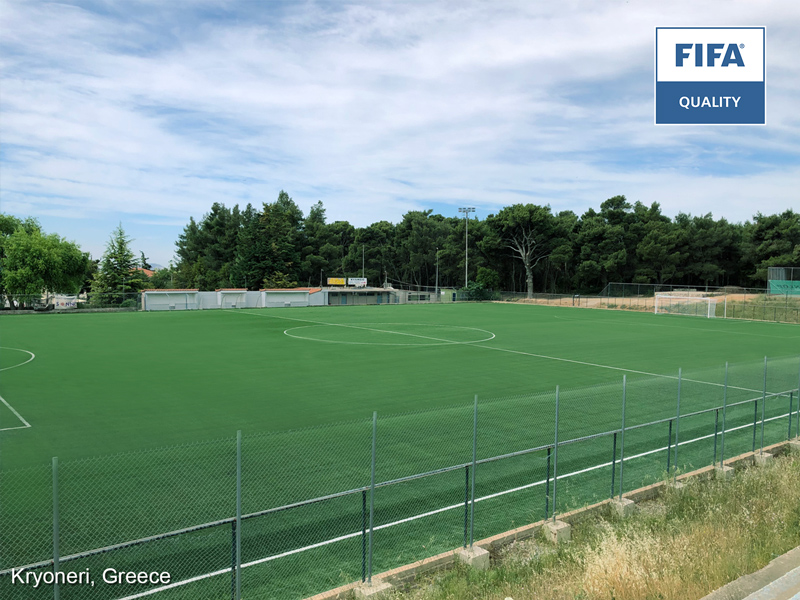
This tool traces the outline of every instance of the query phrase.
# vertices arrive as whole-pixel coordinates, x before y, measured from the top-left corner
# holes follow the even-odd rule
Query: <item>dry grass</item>
[[[421,580],[418,587],[405,594],[396,594],[407,600],[521,599],[642,600],[646,599],[687,600],[701,597],[744,574],[758,570],[774,558],[800,544],[800,459],[787,456],[777,459],[767,467],[743,470],[731,481],[693,481],[681,490],[668,489],[662,498],[642,506],[636,516],[620,521],[610,516],[578,524],[573,529],[573,542],[557,549],[539,540],[513,544],[494,560],[493,568],[486,572],[477,572],[465,566]]]

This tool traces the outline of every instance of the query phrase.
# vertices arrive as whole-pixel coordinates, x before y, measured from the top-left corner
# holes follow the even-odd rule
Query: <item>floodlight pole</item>
[[[437,246],[436,251],[436,282],[435,293],[437,301],[439,300],[439,250]]]
[[[457,209],[459,212],[464,214],[466,227],[465,232],[465,290],[468,286],[468,231],[469,213],[474,213],[476,209],[473,207],[465,207]]]
[[[361,278],[365,277],[364,272],[365,274],[365,266],[364,268],[365,262],[365,248],[363,244],[362,245],[362,271]]]

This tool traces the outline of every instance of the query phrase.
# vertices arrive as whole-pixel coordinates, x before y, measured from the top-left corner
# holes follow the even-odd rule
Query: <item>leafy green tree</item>
[[[79,292],[83,294],[87,293],[91,290],[91,286],[99,270],[100,259],[87,259],[87,265],[83,277]]]
[[[580,250],[576,279],[577,288],[582,291],[589,290],[598,291],[611,281],[631,281],[635,270],[634,259],[635,246],[637,241],[630,229],[630,224],[634,220],[632,207],[623,196],[616,196],[602,202],[599,213],[591,208],[582,216],[576,238],[576,243]]]
[[[31,295],[38,296],[45,292],[56,293],[78,293],[88,264],[88,255],[82,252],[76,244],[67,241],[56,234],[45,235],[34,222],[20,222],[11,235],[3,236],[2,247],[2,284],[5,294],[17,297]],[[10,220],[5,220],[6,227]]]
[[[261,212],[256,243],[258,267],[265,279],[273,277],[277,272],[290,279],[296,281],[301,267],[301,232],[303,221],[303,216],[301,211],[285,191],[281,190],[277,200],[270,204],[265,203]]]
[[[745,285],[749,279],[764,281],[768,265],[800,265],[800,250],[797,241],[798,215],[792,211],[770,216],[757,215],[753,223],[737,224],[704,216],[680,215],[673,220],[662,214],[659,204],[630,203],[622,195],[610,198],[579,216],[568,210],[553,216],[549,207],[519,204],[507,207],[483,221],[474,218],[469,220],[469,279],[497,289],[526,289],[531,295],[534,288],[556,292],[597,292],[610,282],[621,282],[693,285]],[[439,287],[462,287],[465,273],[465,219],[432,214],[430,210],[407,212],[397,225],[383,221],[358,229],[343,220],[328,224],[322,201],[314,204],[306,218],[284,190],[275,202],[263,204],[259,211],[250,205],[240,213],[237,205],[231,210],[218,203],[198,223],[191,218],[177,242],[178,263],[169,275],[173,286],[206,289],[229,286],[256,289],[266,280],[302,281],[304,285],[324,284],[326,278],[362,275],[378,286],[385,280],[395,284],[434,287],[438,279]],[[488,271],[495,273],[498,280],[486,281]]]
[[[681,277],[683,273],[680,269],[686,255],[681,252],[681,232],[673,223],[653,222],[646,227],[646,232],[641,241],[636,248],[636,253],[640,260],[640,264],[635,274],[634,283],[653,283],[664,284],[677,277]]]
[[[241,213],[241,225],[237,233],[236,244],[236,250],[231,271],[232,284],[236,287],[245,287],[251,290],[257,290],[264,277],[263,267],[261,263],[261,226],[259,212],[250,203]]]
[[[530,299],[533,295],[534,281],[534,269],[541,260],[549,256],[555,246],[556,230],[556,223],[549,206],[543,207],[531,204],[517,204],[503,209],[495,215],[490,215],[487,219],[487,226],[494,236],[493,246],[504,248],[521,261],[525,271],[527,294]]]
[[[322,244],[319,249],[319,255],[326,260],[327,266],[324,273],[325,277],[336,277],[345,276],[347,269],[347,259],[351,246],[355,241],[355,228],[349,223],[345,221],[337,221],[326,226],[321,234]]]
[[[769,266],[800,266],[800,214],[790,209],[778,215],[765,215],[757,213],[752,224],[748,225],[745,230],[744,253],[750,272],[747,274],[751,280],[762,286],[766,283]]]
[[[103,256],[100,262],[99,270],[94,279],[91,290],[101,304],[122,304],[126,297],[148,287],[149,283],[146,276],[136,268],[138,264],[130,247],[131,239],[120,224],[112,233]]]
[[[262,285],[267,289],[287,289],[297,287],[297,281],[292,280],[284,273],[277,271],[266,277]]]
[[[324,273],[328,266],[328,261],[321,255],[320,250],[325,241],[326,225],[326,211],[321,201],[313,205],[303,223],[302,232],[302,244],[300,270],[299,278],[309,286],[318,282],[322,285]]]
[[[476,283],[485,289],[490,290],[499,291],[500,287],[500,276],[495,270],[485,267],[479,267],[476,279]]]
[[[153,288],[158,289],[174,289],[180,287],[180,283],[176,283],[177,274],[175,269],[171,263],[168,267],[159,269],[156,270],[150,280]]]

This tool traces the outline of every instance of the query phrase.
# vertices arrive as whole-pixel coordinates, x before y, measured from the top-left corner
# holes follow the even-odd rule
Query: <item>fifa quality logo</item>
[[[766,125],[765,48],[765,27],[695,28],[656,27],[655,54],[655,125]]]

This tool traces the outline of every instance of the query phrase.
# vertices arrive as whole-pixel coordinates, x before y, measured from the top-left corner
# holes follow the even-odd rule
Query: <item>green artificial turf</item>
[[[54,455],[67,460],[234,435],[239,428],[248,433],[296,428],[386,413],[402,412],[472,401],[473,396],[493,398],[552,389],[557,385],[567,389],[619,381],[625,372],[539,358],[527,353],[675,376],[680,366],[687,370],[800,354],[800,328],[781,325],[595,310],[571,310],[552,307],[482,304],[419,306],[285,309],[275,310],[8,316],[0,322],[1,346],[29,350],[37,356],[30,364],[1,372],[0,393],[33,427],[2,433],[3,469],[45,463]],[[0,352],[0,369],[27,360],[29,356],[5,349]],[[491,332],[495,338],[475,344],[445,344],[436,339],[461,341],[489,337],[482,332],[444,327],[472,327]],[[4,408],[0,428],[20,423]],[[367,328],[394,330],[424,337],[376,333]],[[349,325],[362,328],[315,326],[310,322]],[[328,341],[292,338],[283,332],[295,333]]]
[[[474,395],[479,397],[478,460],[553,443],[555,386],[560,386],[560,440],[614,430],[620,427],[622,376],[628,377],[626,427],[673,416],[677,409],[678,369],[682,367],[681,414],[722,405],[724,362],[730,362],[728,403],[761,396],[764,356],[768,356],[767,390],[775,393],[798,387],[800,331],[797,326],[639,313],[506,304],[461,304],[186,312],[8,316],[0,319],[0,394],[32,427],[0,431],[0,505],[5,522],[0,568],[46,559],[52,550],[50,457],[59,456],[62,514],[62,556],[229,517],[235,513],[235,431],[243,430],[243,510],[245,514],[369,485],[372,411],[378,411],[377,483],[471,462]],[[362,555],[361,529],[365,496],[360,493],[244,522],[243,561],[253,561],[344,535],[345,541],[245,568],[242,579],[254,597],[300,597],[361,577]],[[480,538],[545,516],[545,484],[548,453],[540,451],[479,466],[476,498],[522,488],[476,503],[475,536]],[[104,565],[171,565],[176,580],[228,567],[230,563],[230,524],[75,562],[71,568],[102,569]],[[463,543],[464,510],[456,508],[375,531],[375,570],[393,568]],[[376,526],[462,503],[470,481],[466,467],[376,490]],[[605,467],[559,481],[558,511],[609,496],[611,468]],[[559,473],[568,473],[612,460],[611,436],[559,448]],[[727,428],[742,427],[726,437],[726,457],[752,448],[753,404],[729,410]],[[625,464],[625,490],[661,477],[666,470],[665,450]],[[625,456],[667,445],[668,423],[626,432]],[[706,438],[681,447],[677,465],[684,469],[712,462],[714,439]],[[681,420],[681,441],[710,435],[721,416],[712,412]],[[229,590],[219,577],[154,597],[222,597]],[[786,419],[765,425],[766,444],[786,437]],[[780,396],[767,402],[766,418],[785,414],[789,401]],[[0,404],[0,429],[21,426],[20,419]],[[109,591],[91,598],[116,597]]]

